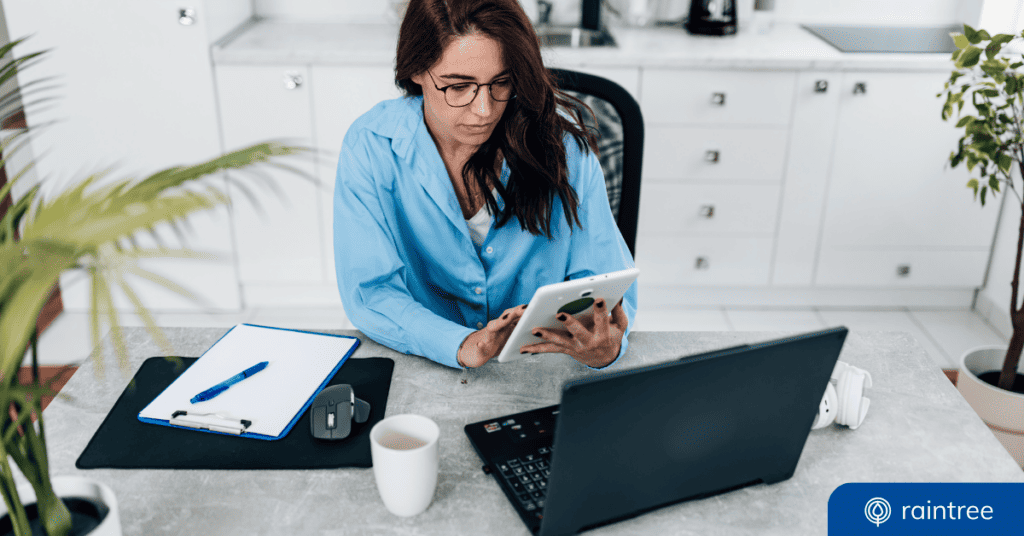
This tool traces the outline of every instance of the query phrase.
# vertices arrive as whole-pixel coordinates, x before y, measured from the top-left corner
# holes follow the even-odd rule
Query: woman
[[[339,162],[335,200],[335,256],[340,293],[348,317],[365,335],[400,352],[421,355],[451,367],[478,367],[499,354],[535,290],[542,285],[624,269],[634,263],[612,217],[592,135],[581,129],[582,119],[577,112],[574,121],[557,111],[557,104],[568,104],[543,66],[536,34],[516,0],[411,0],[401,26],[397,50],[396,81],[407,96],[378,104],[354,123],[345,137]],[[560,314],[565,330],[534,329],[537,343],[520,348],[523,353],[562,352],[591,367],[605,367],[626,351],[628,327],[636,312],[636,284],[608,314],[609,304],[595,303],[596,314],[579,319]]]

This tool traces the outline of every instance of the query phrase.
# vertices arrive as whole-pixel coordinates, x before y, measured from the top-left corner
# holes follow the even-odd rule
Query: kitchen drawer
[[[641,235],[638,239],[636,265],[641,271],[640,279],[644,285],[727,285],[760,286],[769,284],[770,264],[773,242],[772,238],[673,237]]]
[[[640,233],[644,235],[697,235],[706,236],[743,234],[747,235],[764,234],[771,237],[775,230],[779,203],[780,185],[717,185],[649,183],[642,187],[639,223]]]
[[[797,76],[797,72],[772,72],[644,69],[642,76],[640,104],[647,124],[759,125],[784,126],[789,125],[793,104]]]
[[[980,287],[983,283],[989,252],[983,249],[963,250],[926,250],[916,251],[884,250],[826,250],[821,251],[816,279],[816,285],[875,287]]]
[[[645,140],[643,174],[645,182],[651,180],[665,181],[692,180],[730,180],[780,182],[783,176],[788,135],[787,129],[765,128],[708,128],[673,126],[648,126]]]

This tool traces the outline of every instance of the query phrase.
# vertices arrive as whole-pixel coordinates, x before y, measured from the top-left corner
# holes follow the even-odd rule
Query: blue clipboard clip
[[[182,410],[178,410],[173,413],[171,418],[169,424],[173,425],[237,435],[244,433],[253,422],[249,420],[232,419],[216,413],[192,413]]]

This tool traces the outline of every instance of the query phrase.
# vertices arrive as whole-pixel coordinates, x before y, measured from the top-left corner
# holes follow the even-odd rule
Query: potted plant
[[[1024,202],[1014,182],[1014,172],[1024,172],[1024,57],[1005,53],[1003,48],[1020,46],[1021,37],[1007,34],[991,35],[984,30],[976,30],[965,24],[963,34],[952,34],[958,51],[953,54],[955,68],[939,97],[945,95],[942,114],[944,120],[957,116],[956,127],[965,130],[949,160],[953,168],[964,162],[974,177],[967,183],[983,206],[989,193],[994,196],[1008,189],[1014,194],[1017,204],[1024,209]],[[1024,466],[1024,375],[1019,367],[1024,340],[1024,311],[1018,300],[1024,232],[1024,215],[1018,233],[1016,258],[1011,285],[1010,314],[1013,332],[1007,347],[984,347],[970,350],[962,358],[956,386],[1020,465]],[[969,104],[968,113],[963,112],[964,104]]]
[[[167,342],[129,283],[129,276],[144,278],[188,296],[187,290],[140,267],[140,259],[158,257],[202,257],[187,250],[140,246],[136,238],[166,224],[178,229],[188,215],[229,202],[225,191],[206,178],[226,170],[238,170],[285,155],[295,154],[304,150],[268,141],[197,164],[167,169],[141,179],[110,180],[101,174],[90,176],[62,192],[44,196],[38,184],[16,199],[0,221],[0,408],[0,494],[3,498],[9,529],[19,536],[32,534],[31,525],[40,526],[50,536],[69,534],[73,521],[72,512],[61,498],[60,485],[49,475],[44,420],[39,399],[55,394],[38,380],[37,318],[62,273],[75,270],[85,272],[92,285],[92,330],[94,347],[98,342],[101,323],[107,323],[122,366],[126,366],[125,346],[111,292],[117,288],[130,300],[156,341],[173,355]],[[75,496],[112,497],[107,487],[79,479],[70,481]],[[40,58],[40,52],[0,64],[0,84],[10,79],[29,62]],[[23,111],[21,94],[16,90],[0,97],[0,113],[4,118]],[[5,137],[0,146],[5,163],[26,138],[27,128]],[[20,386],[17,373],[30,354],[34,381]],[[120,533],[119,519],[100,521],[96,534]],[[2,201],[26,170],[18,171],[0,191]],[[31,486],[17,486],[12,460]],[[0,48],[0,57],[5,57],[22,39]],[[93,355],[99,371],[103,360],[101,351]]]

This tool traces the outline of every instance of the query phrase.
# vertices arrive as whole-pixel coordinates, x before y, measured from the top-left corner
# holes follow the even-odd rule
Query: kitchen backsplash
[[[982,0],[775,0],[774,17],[781,21],[864,24],[907,25],[945,24],[964,20],[964,13],[978,10]],[[262,17],[314,21],[383,22],[397,21],[396,8],[402,2],[395,0],[253,0],[255,12]],[[573,24],[580,20],[580,0],[550,0],[554,5],[551,15],[552,22],[558,24]],[[645,0],[662,19],[678,19],[687,13],[690,0]],[[603,0],[606,4],[625,15],[636,0]],[[609,22],[615,25],[610,11],[605,9]],[[990,2],[1019,2],[1019,0],[986,0]],[[738,0],[752,3],[753,0]]]

